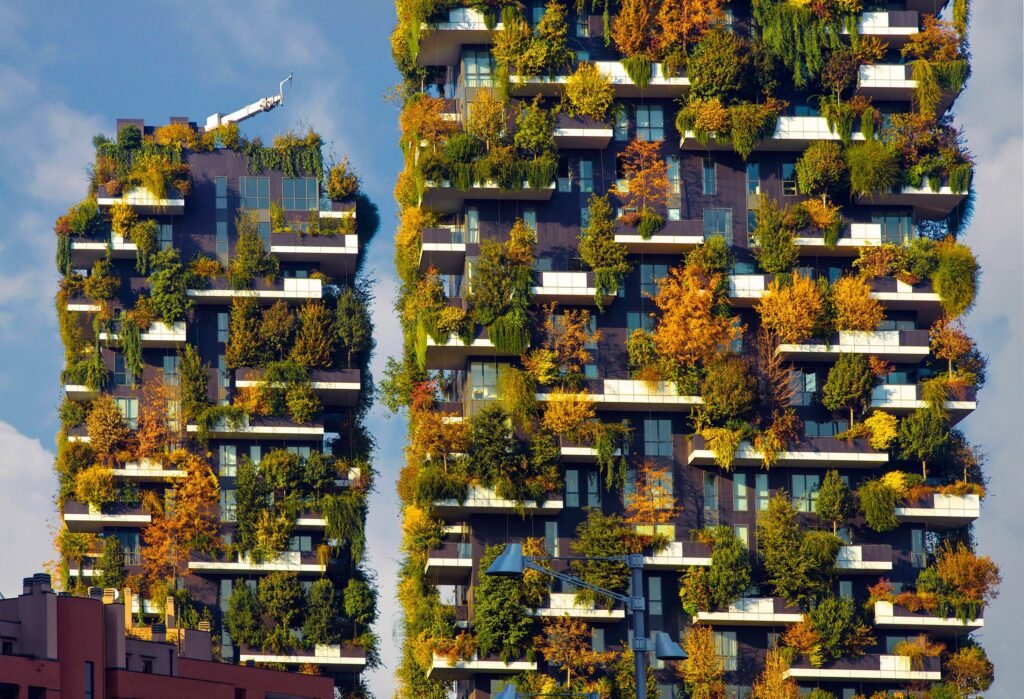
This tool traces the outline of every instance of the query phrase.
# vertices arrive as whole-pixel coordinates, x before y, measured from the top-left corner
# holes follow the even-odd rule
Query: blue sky
[[[397,81],[387,40],[394,19],[391,0],[316,2],[177,2],[35,3],[0,0],[0,223],[0,562],[0,593],[17,594],[22,576],[36,572],[51,555],[47,525],[53,526],[51,459],[62,359],[52,306],[55,284],[53,219],[84,194],[93,134],[112,131],[117,117],[144,117],[148,123],[164,123],[169,116],[187,116],[201,124],[211,112],[228,112],[276,91],[277,82],[294,70],[284,107],[246,122],[242,128],[250,137],[310,124],[324,136],[334,156],[348,155],[363,174],[365,190],[381,208],[382,229],[370,249],[368,269],[377,277],[377,366],[400,349],[399,330],[391,308],[394,291],[390,244],[396,212],[390,191],[401,162],[397,141],[396,108],[382,99],[386,88]],[[1018,696],[1011,688],[1024,686],[1018,631],[1023,626],[1024,518],[1019,502],[1024,488],[1024,395],[1021,366],[1024,250],[1021,39],[1022,7],[1019,0],[987,0],[977,8],[972,35],[975,75],[956,109],[979,163],[977,216],[966,238],[979,255],[984,269],[980,298],[968,324],[992,363],[979,410],[963,424],[971,438],[985,445],[992,488],[976,533],[980,549],[997,558],[1004,573],[1003,595],[987,613],[988,627],[981,636],[998,668],[991,698]],[[401,463],[404,423],[375,412],[370,425],[378,439],[378,492],[373,498],[368,526],[371,566],[379,573],[382,615],[378,627],[386,666],[370,679],[379,699],[390,697],[398,640],[392,633],[398,618],[393,586],[398,550],[399,525],[394,481]]]

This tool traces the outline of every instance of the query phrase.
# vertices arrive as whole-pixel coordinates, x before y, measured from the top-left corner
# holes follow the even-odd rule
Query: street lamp
[[[625,563],[630,571],[631,596],[625,595],[593,585],[575,577],[540,566],[531,557],[523,555],[521,543],[508,543],[503,551],[488,568],[486,574],[495,576],[514,577],[522,576],[524,570],[533,570],[578,587],[590,590],[625,604],[632,614],[633,626],[633,647],[635,662],[636,699],[646,699],[646,678],[647,652],[653,650],[658,660],[682,660],[687,658],[686,652],[664,632],[657,632],[653,649],[646,638],[644,616],[646,605],[642,581],[643,559],[642,553],[605,557],[551,557],[560,560],[597,560]],[[498,699],[512,699],[516,694],[500,694]]]
[[[560,693],[546,694],[522,694],[517,691],[514,685],[510,684],[506,684],[505,688],[496,695],[493,699],[526,699],[529,697],[574,697],[580,699],[599,699],[599,694],[596,692],[581,694]]]

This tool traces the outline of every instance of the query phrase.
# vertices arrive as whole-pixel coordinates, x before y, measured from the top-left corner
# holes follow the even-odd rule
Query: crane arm
[[[269,111],[283,103],[283,89],[285,84],[290,84],[294,75],[290,73],[288,77],[279,83],[279,93],[259,100],[229,114],[225,115],[218,113],[211,115],[207,118],[205,129],[210,130],[224,124],[240,122],[260,113]]]

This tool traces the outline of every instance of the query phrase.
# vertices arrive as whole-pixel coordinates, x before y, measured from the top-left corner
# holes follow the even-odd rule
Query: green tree
[[[203,363],[198,351],[194,345],[187,344],[178,352],[179,366],[179,379],[182,416],[185,421],[194,421],[209,404],[208,396],[209,384],[209,365]]]
[[[192,301],[187,295],[188,277],[185,267],[181,264],[177,249],[167,248],[157,253],[153,259],[152,272],[148,279],[151,307],[163,323],[170,324],[183,320],[192,306]]]
[[[598,509],[588,509],[586,519],[577,526],[576,539],[570,544],[575,554],[586,557],[604,557],[628,554],[626,540],[631,531],[623,518],[616,514],[605,514]],[[621,592],[626,590],[629,573],[624,563],[605,561],[572,561],[573,574],[591,584],[608,589]],[[598,599],[594,593],[584,590],[577,590],[576,595],[578,600],[595,603]],[[602,603],[608,601],[601,598]]]
[[[121,589],[125,579],[125,558],[123,546],[116,536],[111,535],[103,538],[102,552],[96,566],[102,571],[96,582],[101,588],[108,588]]]
[[[307,302],[298,310],[298,329],[290,355],[291,359],[307,368],[330,368],[333,364],[336,338],[333,313],[321,302]]]
[[[974,302],[978,281],[979,265],[970,248],[951,239],[936,246],[938,263],[931,278],[936,292],[939,296],[944,310],[948,318],[955,318],[970,309]]]
[[[497,653],[506,663],[521,658],[531,646],[533,623],[523,602],[523,586],[520,580],[504,576],[481,575],[474,592],[475,610],[475,629],[480,657]],[[488,546],[480,562],[480,570],[486,570],[503,550],[505,545]]]
[[[266,249],[254,214],[249,212],[238,215],[235,222],[237,237],[233,255],[230,261],[228,272],[229,284],[235,289],[248,289],[256,277],[276,278],[279,272],[279,261]]]
[[[816,508],[816,512],[819,517],[831,521],[833,525],[833,534],[836,534],[838,522],[844,522],[853,515],[854,510],[852,496],[849,488],[843,480],[837,470],[833,469],[827,472],[819,488]]]
[[[856,196],[865,196],[888,191],[901,182],[902,174],[899,153],[892,147],[880,140],[870,140],[852,145],[846,150],[846,159],[849,166],[850,191]]]
[[[871,370],[867,356],[859,353],[841,353],[837,361],[829,371],[826,382],[822,389],[822,403],[829,411],[837,411],[845,408],[849,410],[851,428],[855,421],[855,410],[862,410],[870,405],[871,394],[874,383],[874,376]]]
[[[771,197],[761,194],[756,214],[756,226],[752,234],[756,245],[753,252],[755,258],[762,269],[768,274],[782,274],[791,273],[799,258],[799,250],[794,240],[794,233],[790,227],[786,225],[783,213]]]
[[[812,628],[819,637],[818,647],[826,660],[838,659],[849,656],[863,655],[865,646],[874,643],[874,639],[869,635],[867,627],[860,621],[854,600],[829,596],[823,599],[811,610],[809,615]]]
[[[828,589],[840,544],[839,539],[832,534],[818,531],[804,532],[799,525],[796,510],[785,492],[780,492],[771,499],[767,510],[759,513],[757,525],[759,550],[768,582],[777,594],[791,604],[806,603],[815,599]]]
[[[255,297],[237,297],[232,300],[229,316],[229,329],[228,342],[225,348],[225,360],[228,368],[251,367],[258,366],[263,353],[260,341],[260,313]]]
[[[295,329],[296,318],[286,301],[280,300],[262,311],[258,326],[259,330],[258,343],[261,353],[261,359],[263,363],[283,360],[287,355],[291,347]]]
[[[810,144],[796,164],[797,181],[801,192],[807,196],[820,197],[824,203],[829,197],[837,192],[846,180],[848,168],[841,145],[834,141],[815,141]]]
[[[874,531],[879,532],[891,531],[899,526],[900,522],[896,516],[895,511],[900,495],[896,490],[881,480],[869,480],[862,483],[858,489],[858,495],[861,509],[864,515],[866,524]]]
[[[698,100],[718,98],[725,105],[741,99],[749,91],[751,82],[751,62],[749,48],[745,41],[726,29],[714,29],[706,32],[696,45],[687,62],[687,74],[691,82],[691,99]]]
[[[339,295],[336,306],[334,326],[339,350],[345,355],[348,368],[352,368],[353,356],[367,351],[373,347],[372,331],[373,327],[368,308],[368,289],[347,287]]]
[[[340,636],[338,625],[339,612],[334,585],[328,578],[320,578],[312,583],[306,596],[305,617],[303,628],[303,640],[306,646],[336,644]]]
[[[535,158],[551,154],[557,149],[554,138],[555,118],[553,114],[541,106],[539,95],[532,102],[520,108],[516,121],[516,131],[513,141],[516,148],[522,152]]]
[[[701,420],[711,424],[724,424],[745,417],[753,408],[756,398],[756,382],[748,364],[742,357],[730,354],[718,357],[708,364],[706,375],[701,384],[701,393],[704,403],[700,411]]]
[[[270,616],[274,623],[272,628],[265,640],[265,646],[276,653],[292,649],[297,645],[292,629],[301,626],[303,612],[304,592],[296,573],[285,571],[273,571],[260,579],[258,585],[258,599],[264,613]]]
[[[923,477],[927,479],[927,462],[939,455],[949,441],[948,426],[943,418],[934,410],[925,408],[914,411],[911,415],[901,420],[898,432],[898,440],[901,458],[918,460],[921,464]]]
[[[582,228],[578,240],[578,250],[580,257],[595,273],[596,290],[595,298],[600,308],[604,295],[617,293],[625,276],[629,274],[631,267],[628,261],[628,251],[625,245],[615,241],[615,216],[606,196],[592,194],[588,203],[589,218],[587,227]]]
[[[750,554],[746,547],[730,527],[720,526],[713,530],[713,539],[708,579],[712,604],[718,607],[725,607],[740,597],[751,584],[751,573]]]
[[[492,485],[501,479],[508,477],[515,472],[518,463],[521,459],[519,446],[513,435],[506,412],[500,406],[488,406],[472,417],[470,422],[468,466],[470,476],[488,485]]]
[[[347,584],[344,593],[344,611],[349,620],[358,626],[369,627],[377,616],[377,589],[364,580],[352,577]]]
[[[260,512],[266,510],[269,494],[261,476],[247,454],[240,458],[236,468],[235,513],[235,545],[240,551],[253,552],[258,548],[257,537],[257,524]]]
[[[240,646],[255,648],[261,647],[264,634],[262,619],[263,610],[256,592],[249,586],[245,580],[238,579],[234,582],[224,618],[224,624],[234,643]]]

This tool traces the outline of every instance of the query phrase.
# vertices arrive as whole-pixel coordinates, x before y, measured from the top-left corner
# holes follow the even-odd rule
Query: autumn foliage
[[[867,281],[860,277],[844,276],[834,283],[832,290],[832,299],[835,312],[835,326],[838,331],[874,331],[884,317],[884,309],[879,301],[871,296],[871,288]]]
[[[664,205],[667,200],[668,182],[666,164],[660,153],[662,141],[642,141],[634,138],[619,155],[623,173],[628,181],[628,189],[623,198],[623,203],[626,208],[634,208],[640,215],[660,205]]]
[[[801,343],[811,338],[822,319],[824,311],[824,303],[817,285],[811,279],[797,274],[789,286],[784,286],[777,280],[772,281],[757,307],[760,314],[763,326],[783,343]]]
[[[742,327],[735,325],[731,319],[715,313],[716,295],[721,279],[719,274],[703,275],[694,269],[683,267],[672,268],[662,282],[653,300],[662,313],[653,335],[659,354],[685,366],[710,360],[725,346],[742,335]]]

